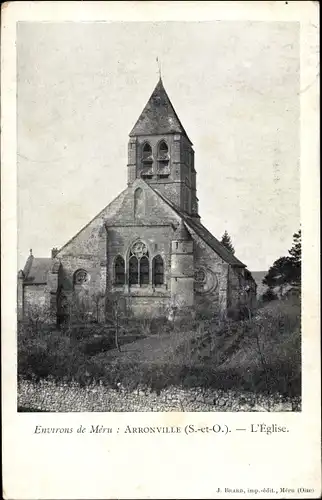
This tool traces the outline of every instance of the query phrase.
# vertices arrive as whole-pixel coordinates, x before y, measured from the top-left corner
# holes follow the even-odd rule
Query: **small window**
[[[125,264],[124,260],[121,256],[117,256],[117,258],[115,260],[115,284],[118,285],[124,285],[125,283]]]
[[[159,255],[153,258],[153,282],[154,286],[160,286],[164,284],[164,265],[162,257]]]

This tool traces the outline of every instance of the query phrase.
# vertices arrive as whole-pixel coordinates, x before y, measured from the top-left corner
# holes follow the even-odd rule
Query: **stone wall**
[[[121,387],[117,390],[100,385],[82,388],[76,384],[56,384],[45,380],[36,384],[29,381],[21,380],[18,384],[18,408],[28,408],[32,411],[65,412],[133,412],[137,411],[156,412],[181,411],[190,412],[255,411],[300,411],[300,398],[289,399],[277,394],[267,396],[239,391],[220,391],[198,388],[183,389],[176,387],[171,387],[158,393],[143,389],[127,390]]]
[[[32,313],[36,315],[40,314],[42,316],[50,313],[50,294],[47,286],[43,284],[37,285],[31,285],[25,286],[23,291],[24,295],[24,316],[28,318],[28,315]]]
[[[69,297],[87,295],[92,296],[98,293],[117,296],[122,295],[128,299],[128,306],[133,307],[133,314],[156,316],[170,305],[172,283],[171,279],[171,242],[175,236],[175,230],[180,221],[180,216],[166,203],[141,179],[137,179],[96,217],[62,248],[56,253],[56,260],[61,263],[56,289],[57,297],[55,297],[52,280],[49,283],[51,295],[60,304],[59,295],[61,291]],[[229,266],[195,233],[189,228],[193,241],[193,268],[189,274],[189,291],[192,287],[194,271],[205,272],[206,280],[203,286],[197,285],[194,290],[194,306],[197,311],[211,316],[227,311],[227,298],[236,303],[235,297],[238,292],[238,277],[233,272],[229,274],[229,290],[227,287]],[[128,275],[128,258],[131,245],[136,239],[140,239],[147,244],[151,264],[154,256],[161,255],[164,263],[164,285],[155,290],[152,284],[152,271],[150,277],[150,284],[140,291],[127,285],[119,287],[114,285],[114,263],[117,255],[121,255],[126,263],[126,275]],[[81,269],[86,270],[89,280],[81,286],[74,287],[73,279],[76,271]],[[142,193],[144,210],[135,211],[135,193],[138,188]],[[34,296],[40,296],[35,291]]]
[[[227,280],[228,266],[197,234],[192,232],[194,243],[194,263],[195,271],[202,270],[206,273],[206,282],[204,287],[195,290],[195,305],[196,309],[200,314],[204,314],[212,316],[225,311],[227,304]]]
[[[256,305],[256,284],[252,278],[248,277],[249,273],[247,270],[230,266],[228,276],[228,310],[232,312],[241,310],[245,306],[252,310]]]

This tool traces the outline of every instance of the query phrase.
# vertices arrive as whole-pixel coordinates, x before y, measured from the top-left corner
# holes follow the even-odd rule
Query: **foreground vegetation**
[[[19,326],[18,337],[18,375],[20,388],[27,380],[37,385],[47,380],[54,384],[76,384],[79,388],[99,385],[117,390],[121,387],[131,391],[138,387],[159,393],[166,388],[173,387],[185,389],[200,387],[217,391],[240,391],[244,393],[276,395],[298,399],[301,393],[301,358],[300,303],[297,297],[283,301],[273,301],[260,308],[253,318],[235,322],[227,320],[223,322],[198,320],[189,325],[172,326],[165,322],[152,322],[147,320],[124,325],[119,338],[120,350],[115,349],[115,333],[112,326],[93,324],[66,327],[60,330],[37,324],[37,328],[29,323]],[[143,347],[134,358],[129,344],[139,341]],[[144,339],[149,339],[148,350],[144,350]],[[157,353],[153,354],[155,345]]]

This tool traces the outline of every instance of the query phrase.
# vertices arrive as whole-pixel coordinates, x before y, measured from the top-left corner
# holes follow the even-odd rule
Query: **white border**
[[[284,493],[280,498],[313,498],[320,495],[321,479],[320,432],[320,359],[319,232],[318,77],[318,2],[91,2],[80,2],[13,2],[2,5],[1,61],[2,131],[1,143],[2,161],[2,343],[4,490],[4,498],[27,499],[48,498],[220,498],[224,495],[216,492],[217,487],[295,487],[316,488],[313,494]],[[207,414],[203,413],[51,414],[16,414],[16,298],[17,244],[16,221],[16,67],[15,42],[17,21],[71,22],[238,20],[301,22],[301,211],[303,244],[303,411],[298,414]],[[290,432],[284,435],[253,435],[227,436],[225,440],[206,436],[177,436],[158,438],[154,436],[117,435],[107,438],[103,436],[36,436],[32,434],[35,424],[73,426],[86,423],[114,426],[159,424],[163,425],[208,424],[221,421],[231,425],[248,425],[252,422],[289,426]],[[232,499],[240,496],[231,494]]]

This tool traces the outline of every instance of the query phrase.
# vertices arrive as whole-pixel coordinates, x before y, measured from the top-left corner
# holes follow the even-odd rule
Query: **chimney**
[[[59,251],[56,247],[52,249],[51,252],[51,258],[54,259],[58,253]]]

